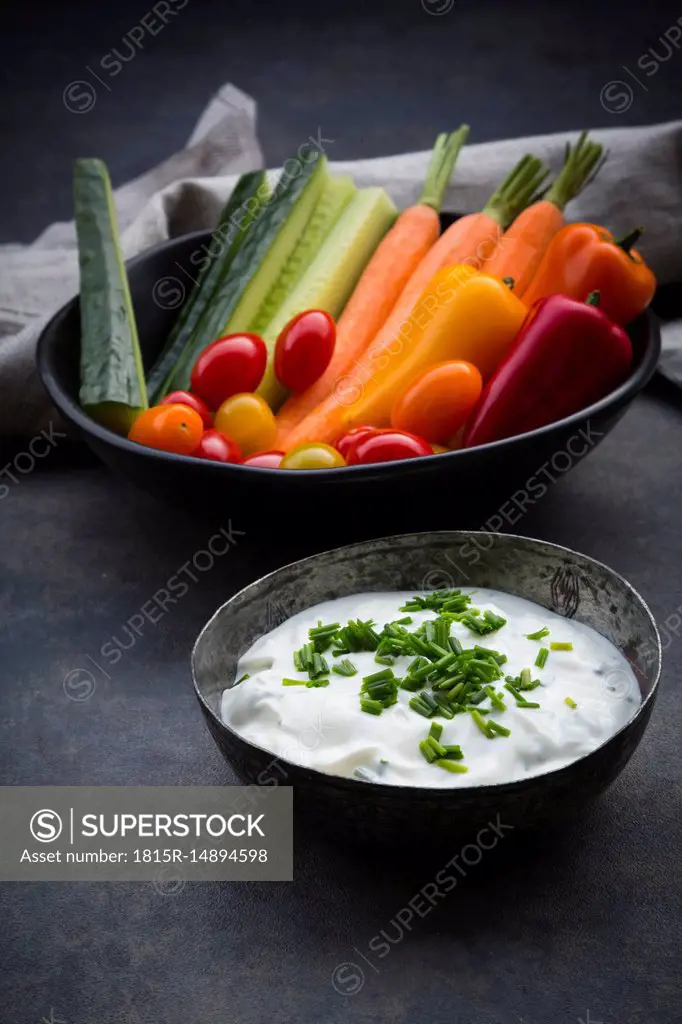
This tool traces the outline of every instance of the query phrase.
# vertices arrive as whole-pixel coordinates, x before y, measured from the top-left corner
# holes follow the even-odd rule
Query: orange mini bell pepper
[[[652,300],[656,286],[656,279],[639,252],[632,247],[640,236],[640,228],[618,242],[610,231],[596,225],[584,223],[566,225],[554,236],[523,299],[528,306],[540,299],[553,294],[562,294],[583,303],[589,294],[596,290],[600,292],[600,309],[615,323],[625,326],[643,312]]]
[[[337,435],[357,425],[388,426],[395,401],[418,374],[433,365],[444,361],[463,360],[477,367],[485,381],[489,378],[515,338],[527,313],[524,303],[516,297],[505,283],[464,265],[441,269],[433,278],[391,343],[375,352],[369,351],[352,372],[359,393],[354,401],[340,408]]]

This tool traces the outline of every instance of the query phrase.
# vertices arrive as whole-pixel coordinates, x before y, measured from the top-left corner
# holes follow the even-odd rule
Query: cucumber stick
[[[322,309],[335,318],[340,315],[361,274],[379,242],[395,221],[397,214],[395,206],[382,188],[374,187],[360,190],[350,202],[320,248],[317,255],[297,285],[282,305],[262,335],[268,348],[268,365],[258,393],[276,410],[287,395],[275,377],[273,363],[275,343],[280,332],[295,315],[307,309]]]
[[[227,274],[248,228],[262,205],[266,204],[269,193],[265,172],[261,170],[244,174],[240,177],[221,214],[211,240],[190,255],[190,262],[199,269],[196,282],[178,317],[162,351],[148,376],[147,383],[150,400],[153,404],[162,399],[176,366],[184,353],[202,317],[212,302]]]
[[[336,176],[329,175],[320,197],[296,246],[283,269],[260,308],[255,319],[249,326],[248,330],[259,335],[268,325],[318,253],[320,246],[357,191],[350,175]],[[233,321],[227,327],[228,333],[233,331]]]
[[[227,333],[226,326],[230,323],[230,333],[247,329],[290,256],[321,195],[327,176],[327,158],[317,152],[314,159],[294,161],[296,174],[283,171],[269,201],[254,219],[236,255],[226,279],[217,291],[193,335],[167,386],[167,390],[189,388],[192,365],[205,346]],[[232,327],[233,321],[245,326]]]
[[[96,159],[78,159],[74,166],[74,198],[80,274],[81,349],[80,358],[80,404],[92,418],[117,433],[127,434],[137,415],[147,407],[147,394],[136,325],[127,276],[120,248],[118,229],[109,175],[105,163]]]

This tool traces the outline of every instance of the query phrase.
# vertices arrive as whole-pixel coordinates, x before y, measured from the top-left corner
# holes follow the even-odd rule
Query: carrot
[[[456,133],[439,135],[435,143],[422,194],[417,204],[403,211],[393,227],[380,243],[357,284],[337,324],[334,353],[328,368],[315,384],[298,394],[290,396],[280,409],[276,418],[280,436],[284,437],[331,392],[335,381],[349,369],[357,357],[366,349],[387,317],[406,283],[423,257],[437,239],[440,231],[439,212],[445,190],[462,147],[469,133],[469,127],[463,124]]]
[[[497,251],[486,265],[486,273],[501,279],[512,278],[514,282],[514,295],[523,296],[536,272],[543,256],[553,237],[565,224],[563,212],[567,203],[574,198],[594,179],[605,159],[602,145],[587,141],[587,132],[583,132],[574,147],[567,143],[562,171],[544,197],[521,212],[503,236]]]
[[[422,259],[400,294],[390,314],[360,358],[335,380],[325,399],[291,430],[278,434],[277,447],[284,451],[310,441],[335,441],[338,427],[339,410],[353,403],[362,392],[363,382],[372,377],[375,361],[390,358],[393,346],[402,346],[399,335],[410,327],[410,315],[421,296],[437,272],[448,265],[469,264],[478,269],[484,261],[489,246],[496,247],[504,229],[529,202],[547,175],[542,162],[527,154],[516,166],[504,182],[493,194],[481,212],[462,217],[447,229]]]

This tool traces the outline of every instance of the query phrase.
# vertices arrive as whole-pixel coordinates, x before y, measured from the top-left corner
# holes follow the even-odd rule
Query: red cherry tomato
[[[378,429],[370,426],[359,426],[348,431],[339,438],[334,446],[347,461],[351,450],[359,441],[368,436],[378,433]]]
[[[213,417],[209,408],[200,398],[187,391],[174,391],[161,400],[161,405],[172,404],[179,404],[187,406],[197,412],[201,417],[205,428],[210,430],[213,426]]]
[[[281,451],[270,451],[263,452],[250,456],[244,460],[244,465],[255,466],[263,468],[269,468],[274,469],[279,467],[285,453]]]
[[[401,431],[393,430],[381,430],[360,440],[351,448],[347,461],[347,465],[358,465],[406,459],[433,454],[431,445],[418,436]]]
[[[227,463],[242,463],[242,453],[237,443],[231,438],[214,429],[205,431],[198,446],[192,454],[197,458]]]
[[[263,339],[257,335],[244,333],[228,335],[212,343],[203,350],[195,363],[191,376],[191,390],[205,401],[210,408],[216,411],[226,399],[237,393],[255,391],[261,382],[267,362],[267,349]]]
[[[391,425],[396,429],[411,432],[434,444],[446,444],[463,425],[480,397],[483,385],[480,372],[473,364],[460,360],[433,364],[414,378],[395,402],[391,414]]]
[[[277,338],[274,357],[274,365],[275,375],[282,385],[293,392],[301,392],[317,381],[326,370],[333,356],[336,337],[336,327],[333,318],[327,313],[321,310],[307,310],[294,317],[284,328]]]

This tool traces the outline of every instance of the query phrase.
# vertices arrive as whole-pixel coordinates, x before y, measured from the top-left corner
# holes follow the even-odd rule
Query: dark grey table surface
[[[640,398],[610,437],[523,517],[517,532],[566,544],[606,562],[632,581],[664,624],[665,672],[660,699],[639,752],[609,793],[579,823],[536,838],[510,836],[400,941],[396,915],[431,877],[424,863],[389,857],[376,864],[307,832],[296,837],[296,880],[290,884],[193,884],[164,897],[150,884],[6,884],[0,888],[0,1024],[254,1024],[258,1022],[407,1022],[421,1024],[665,1024],[682,1019],[679,856],[682,841],[681,750],[677,706],[681,662],[682,409],[676,393],[657,383]],[[85,117],[66,112],[62,90],[138,23],[148,8],[128,0],[105,10],[97,5],[16,5],[4,24],[0,229],[3,240],[30,240],[49,220],[70,215],[69,160],[86,152],[107,158],[117,184],[181,146],[212,89],[231,79],[259,100],[261,134],[269,162],[282,160],[296,141],[321,125],[342,158],[427,147],[438,130],[467,118],[477,139],[591,125],[648,123],[681,115],[678,86],[682,57],[675,49],[644,88],[627,75],[652,45],[665,57],[661,36],[682,14],[676,4],[431,2],[307,4],[189,2],[125,69]],[[187,662],[192,640],[214,608],[251,579],[320,545],[293,539],[277,513],[267,536],[241,519],[238,506],[212,511],[245,535],[105,676],[89,661],[184,563],[209,535],[210,526],[157,504],[64,443],[0,500],[1,545],[0,780],[3,784],[209,784],[235,781],[203,726],[191,689]],[[619,78],[632,86],[630,109],[612,115],[599,103],[602,87]],[[345,961],[362,968],[365,983],[353,995],[336,992],[331,975]],[[77,668],[93,672],[94,692],[85,702],[70,700],[63,681]],[[373,959],[368,942],[383,931],[392,939],[389,956]],[[462,525],[455,509],[444,525]]]

